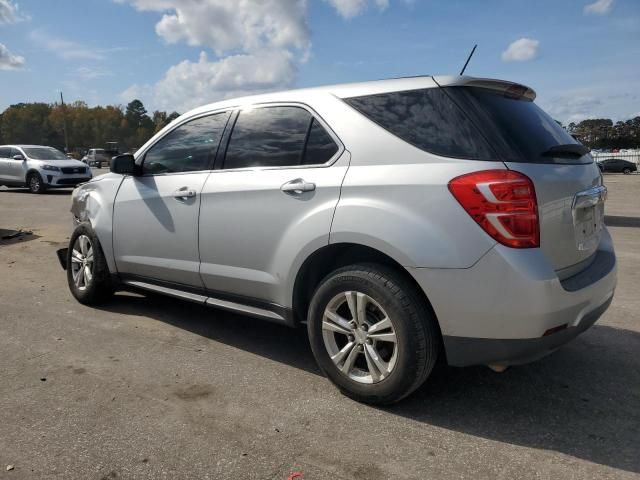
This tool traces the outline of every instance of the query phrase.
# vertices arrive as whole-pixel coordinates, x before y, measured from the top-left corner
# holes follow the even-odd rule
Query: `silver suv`
[[[68,158],[64,153],[52,147],[33,145],[2,145],[0,149],[0,186],[4,185],[10,187],[22,187],[27,186],[32,193],[43,193],[49,188],[63,188],[74,187],[83,182],[87,181],[92,178],[91,170],[82,162]]]
[[[134,155],[114,157],[110,172],[74,190],[72,211],[76,224],[67,253],[60,252],[72,294],[83,304],[103,302],[115,290],[145,290],[289,325],[306,323],[313,352],[322,371],[348,396],[369,403],[392,403],[411,393],[427,379],[438,358],[456,366],[487,364],[497,368],[533,360],[551,352],[591,326],[610,305],[616,283],[616,262],[611,238],[602,220],[606,191],[598,168],[587,151],[534,103],[535,93],[525,86],[497,80],[428,76],[298,90],[223,101],[190,111],[159,132]]]

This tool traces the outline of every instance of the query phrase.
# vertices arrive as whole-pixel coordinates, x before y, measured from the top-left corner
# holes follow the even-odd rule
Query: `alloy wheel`
[[[322,323],[322,332],[325,347],[336,367],[353,381],[369,384],[380,382],[390,375],[396,363],[398,351],[398,343],[393,322],[382,307],[371,297],[361,292],[353,291],[346,291],[335,296],[328,304],[324,311]]]
[[[76,239],[73,245],[71,257],[71,270],[74,284],[78,290],[83,291],[87,289],[93,280],[94,258],[94,251],[92,243],[88,236],[84,235],[79,235]]]
[[[35,174],[31,176],[29,180],[29,184],[31,191],[35,192],[39,191],[40,187],[40,179],[37,174],[36,176]]]

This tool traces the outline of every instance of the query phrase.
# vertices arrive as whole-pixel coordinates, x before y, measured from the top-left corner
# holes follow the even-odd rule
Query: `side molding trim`
[[[154,292],[159,293],[176,298],[206,305],[207,306],[214,307],[237,313],[243,314],[276,322],[278,323],[289,324],[288,320],[283,316],[273,311],[257,307],[208,296],[201,295],[181,290],[153,284],[141,281],[127,279],[121,282],[128,286]]]

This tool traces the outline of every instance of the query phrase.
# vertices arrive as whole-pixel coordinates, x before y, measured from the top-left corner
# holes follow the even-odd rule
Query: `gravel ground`
[[[86,308],[72,299],[55,255],[56,249],[66,246],[70,226],[68,190],[35,197],[24,190],[0,188],[0,230],[29,229],[33,235],[0,244],[0,479],[49,478],[114,479],[139,478],[284,479],[296,470],[304,473],[304,479],[388,479],[638,478],[640,465],[640,176],[606,175],[610,193],[606,214],[619,257],[619,286],[612,306],[593,328],[556,353],[540,361],[496,374],[484,367],[460,369],[444,368],[412,397],[391,408],[374,408],[355,403],[339,394],[317,370],[303,329],[294,330],[162,297],[121,294],[100,309]]]

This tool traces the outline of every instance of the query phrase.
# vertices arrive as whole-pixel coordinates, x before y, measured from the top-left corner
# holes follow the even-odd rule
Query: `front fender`
[[[119,188],[124,177],[116,174],[105,174],[77,187],[73,192],[71,211],[76,225],[80,223],[89,223],[96,234],[104,253],[109,269],[112,273],[117,272],[113,252],[113,239],[112,235],[113,215],[113,205]]]

